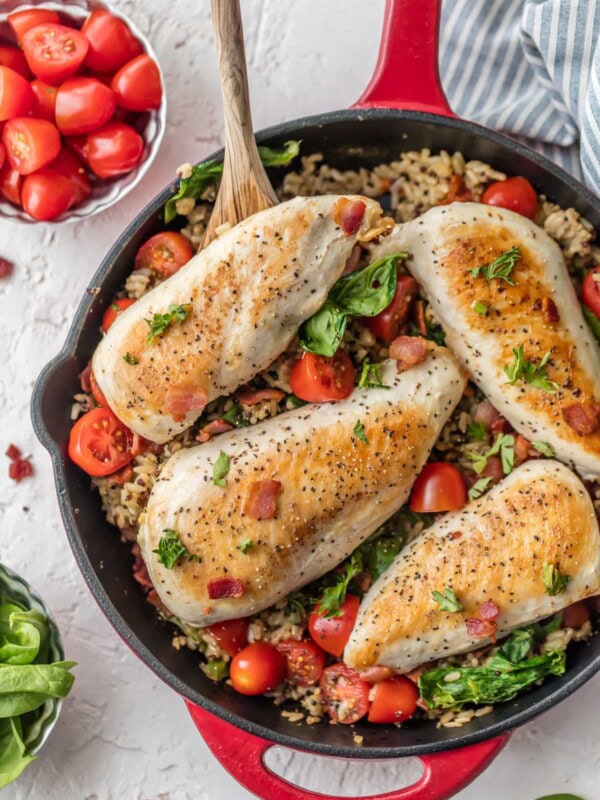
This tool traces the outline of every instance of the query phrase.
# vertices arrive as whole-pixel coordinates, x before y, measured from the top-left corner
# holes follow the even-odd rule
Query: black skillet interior
[[[511,702],[498,705],[492,713],[457,729],[437,729],[431,722],[414,722],[398,728],[357,724],[352,731],[341,725],[291,726],[269,699],[244,697],[207,679],[198,667],[198,657],[190,651],[177,651],[171,647],[171,626],[158,621],[132,576],[129,547],[121,543],[115,529],[105,521],[98,495],[90,490],[89,479],[64,457],[71,424],[69,414],[73,394],[79,390],[78,374],[86,365],[98,341],[101,315],[131,269],[136,248],[150,235],[163,227],[160,210],[173,189],[171,185],[144,209],[111,248],[82,299],[63,352],[47,366],[37,381],[32,402],[32,416],[37,435],[52,455],[61,512],[72,549],[93,595],[123,639],[155,673],[182,695],[247,731],[288,746],[333,755],[364,758],[416,755],[470,744],[516,727],[557,703],[600,669],[600,637],[569,647],[567,675],[547,682]],[[600,203],[576,181],[525,147],[469,123],[413,112],[377,110],[369,111],[343,111],[283,124],[258,134],[260,143],[279,145],[289,139],[302,139],[301,153],[323,152],[327,162],[343,169],[392,161],[403,149],[460,150],[468,159],[478,158],[505,172],[527,176],[538,189],[564,208],[576,207],[596,226],[600,226]],[[353,746],[352,735],[355,731],[365,738],[361,748]],[[275,183],[282,176],[276,169],[271,176]]]

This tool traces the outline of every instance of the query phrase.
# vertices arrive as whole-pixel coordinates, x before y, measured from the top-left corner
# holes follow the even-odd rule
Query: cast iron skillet
[[[88,477],[64,457],[71,423],[69,416],[72,396],[79,388],[78,375],[87,364],[98,341],[101,315],[130,271],[137,248],[152,233],[162,228],[161,208],[174,189],[172,184],[153,200],[126,229],[107,254],[80,303],[63,351],[44,369],[36,384],[31,407],[35,432],[52,457],[62,517],[73,552],[88,585],[108,619],[131,648],[160,677],[188,701],[191,713],[213,751],[242,784],[262,797],[295,800],[324,797],[299,790],[266,770],[261,756],[273,742],[323,754],[356,758],[420,756],[426,771],[417,785],[386,795],[387,799],[441,800],[461,788],[490,761],[507,740],[507,733],[564,699],[600,669],[600,637],[570,647],[567,673],[509,702],[497,706],[492,713],[457,729],[437,729],[432,723],[409,723],[399,728],[357,724],[353,730],[341,725],[291,726],[269,700],[241,696],[227,687],[215,686],[198,668],[198,656],[187,650],[176,652],[171,645],[170,626],[156,620],[154,609],[145,600],[132,576],[130,552],[104,519],[98,496],[90,491]],[[538,154],[507,138],[456,118],[447,105],[437,75],[437,30],[440,0],[388,0],[383,40],[375,76],[355,108],[280,124],[256,135],[261,144],[280,145],[288,139],[302,139],[302,153],[323,152],[326,161],[342,169],[394,160],[400,151],[427,146],[433,150],[461,151],[469,158],[481,159],[508,173],[523,175],[562,207],[575,207],[595,226],[600,227],[600,203],[583,186]],[[360,748],[353,744],[352,733],[365,737]]]

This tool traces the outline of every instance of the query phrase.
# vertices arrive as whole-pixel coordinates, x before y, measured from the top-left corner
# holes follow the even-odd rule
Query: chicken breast
[[[199,626],[251,614],[267,607],[336,566],[406,501],[413,483],[442,428],[463,393],[466,379],[449,351],[430,343],[424,362],[399,374],[394,360],[385,361],[382,371],[383,382],[391,388],[357,389],[344,402],[307,405],[246,429],[239,429],[192,448],[179,450],[167,461],[149,497],[138,540],[148,571],[160,598],[172,613],[191,624]],[[193,558],[183,555],[171,570],[158,559],[159,543],[168,530],[176,533]],[[213,484],[213,470],[221,452],[231,459],[224,487]]]
[[[373,234],[378,226],[383,231],[380,206],[370,198],[325,196],[309,198],[299,197],[256,214],[226,232],[172,276],[119,315],[93,355],[92,367],[95,378],[113,412],[133,431],[154,442],[163,443],[193,424],[209,401],[230,393],[265,368],[286,348],[301,323],[320,308],[334,282],[339,278],[356,242]],[[149,340],[149,323],[155,319],[157,336]],[[175,310],[177,315],[170,321],[168,315]]]
[[[490,641],[489,636],[481,638],[469,634],[466,621],[494,618],[481,607],[490,600],[496,607],[497,638],[516,627],[539,620],[600,591],[600,533],[592,501],[582,482],[565,466],[553,460],[534,460],[522,465],[481,498],[460,511],[447,514],[405,548],[365,596],[343,658],[346,664],[359,671],[378,664],[404,673],[426,662],[475,649]],[[565,590],[550,596],[544,582],[544,564],[555,566],[561,575],[570,577]],[[457,612],[442,611],[431,592],[452,589],[464,610]]]
[[[600,476],[600,349],[587,325],[558,245],[540,228],[522,215],[477,203],[457,203],[430,209],[422,216],[396,228],[372,254],[377,257],[406,248],[412,255],[407,266],[423,288],[434,314],[444,328],[448,345],[467,368],[472,378],[517,431],[529,439],[548,442],[562,461],[574,465],[584,477]],[[482,270],[476,278],[471,271],[490,264],[498,257],[516,247],[520,255],[508,277],[514,285],[503,279],[488,280]],[[516,364],[513,350],[522,346],[523,359],[531,365],[529,379],[524,374],[511,384],[505,370]],[[556,391],[544,391],[532,370],[541,367]]]

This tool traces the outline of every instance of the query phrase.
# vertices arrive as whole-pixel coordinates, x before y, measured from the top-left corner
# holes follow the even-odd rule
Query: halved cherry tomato
[[[247,636],[249,624],[248,619],[241,618],[226,621],[207,626],[205,630],[209,632],[215,640],[219,647],[230,656],[234,656],[247,645]]]
[[[89,43],[89,49],[85,61],[85,65],[94,72],[107,73],[114,72],[142,52],[142,46],[122,20],[103,10],[94,11],[85,21],[81,30]]]
[[[340,348],[333,357],[321,356],[306,352],[293,366],[290,377],[290,383],[293,393],[301,399],[310,402],[323,402],[343,399],[349,396],[353,389],[355,380],[355,369],[347,353]]]
[[[245,647],[232,658],[230,669],[230,677],[233,688],[245,695],[255,695],[262,694],[272,689],[284,680],[286,672],[286,659],[274,646],[265,642],[259,641]]]
[[[587,622],[590,618],[590,609],[586,601],[580,601],[571,605],[564,609],[562,617],[562,626],[564,627],[579,628]]]
[[[0,121],[25,116],[31,111],[35,104],[35,96],[31,87],[27,80],[14,70],[4,66],[0,66]]]
[[[116,107],[116,98],[114,92],[100,81],[93,77],[77,76],[65,81],[58,89],[56,99],[56,124],[63,135],[75,135],[87,133],[104,125],[112,116]]]
[[[286,639],[276,645],[277,649],[286,656],[287,666],[287,680],[296,686],[305,687],[318,683],[325,667],[326,659],[325,653],[314,643],[308,639],[304,640]]]
[[[57,127],[47,120],[23,117],[19,117],[6,122],[2,137],[6,152],[7,159],[11,166],[23,175],[27,175],[47,165],[57,157],[61,148],[61,140]]]
[[[118,314],[130,306],[136,301],[132,298],[115,298],[104,313],[102,323],[102,329],[104,333],[107,333],[109,329],[115,320]]]
[[[91,190],[91,185],[83,164],[73,152],[66,147],[63,147],[58,156],[49,166],[49,168],[68,178],[73,184],[76,190],[76,198],[73,205],[78,204],[89,197]]]
[[[416,711],[419,693],[415,684],[407,678],[400,676],[396,676],[375,684],[372,695],[372,702],[368,715],[368,721],[375,723],[399,723],[413,716]]]
[[[181,234],[173,231],[165,231],[154,235],[141,246],[136,255],[134,265],[135,269],[149,268],[162,278],[168,278],[176,272],[193,257],[193,248],[189,240]]]
[[[108,402],[106,400],[94,376],[92,371],[90,370],[89,376],[90,390],[94,399],[98,405],[107,408],[109,408]],[[133,451],[133,446],[132,449],[132,455],[137,455]]]
[[[442,462],[427,463],[415,481],[410,499],[410,509],[415,512],[439,512],[460,509],[467,503],[467,489],[463,475],[454,465]]]
[[[600,319],[600,266],[595,266],[586,274],[582,287],[582,302]]]
[[[21,190],[23,178],[18,172],[12,168],[8,162],[5,162],[0,170],[0,195],[13,204],[17,206],[21,206]]]
[[[12,45],[0,43],[0,64],[9,67],[27,79],[31,78],[31,73],[24,55],[20,49]]]
[[[142,111],[159,108],[162,97],[162,89],[159,70],[155,62],[146,54],[142,54],[133,59],[122,67],[114,76],[110,85],[116,95],[118,105],[122,108],[134,111]]]
[[[70,433],[68,449],[69,456],[73,462],[91,476],[100,477],[113,473],[130,463],[133,457],[130,449],[131,433],[108,408],[97,408],[90,411],[76,421]]]
[[[362,318],[365,324],[375,336],[384,340],[390,342],[402,333],[409,314],[412,303],[417,294],[417,283],[410,275],[398,275],[397,289],[394,297],[391,302],[384,310],[374,317]]]
[[[337,657],[341,656],[354,626],[356,619],[360,602],[359,598],[355,595],[348,594],[340,608],[340,615],[327,617],[320,613],[319,606],[309,615],[308,628],[311,638],[326,652]]]
[[[55,109],[57,92],[57,88],[36,78],[30,84],[35,96],[36,100],[34,108],[32,112],[34,116],[54,122],[55,118]]]
[[[88,50],[88,42],[85,36],[76,29],[58,24],[41,24],[30,29],[24,34],[22,44],[25,56],[29,67],[36,77],[55,86],[76,73],[83,61]]]
[[[77,191],[71,180],[50,168],[44,168],[25,176],[21,191],[21,198],[23,209],[35,219],[42,221],[49,221],[55,219],[67,210],[75,203],[77,196]]]
[[[48,9],[32,8],[14,12],[8,15],[7,20],[14,32],[18,42],[21,43],[26,32],[32,28],[44,24],[58,24],[60,21],[58,13]]]
[[[129,172],[138,164],[143,154],[144,142],[141,136],[129,125],[119,122],[111,122],[88,134],[87,149],[89,166],[98,177],[108,179]]]
[[[530,219],[534,217],[537,209],[538,199],[534,188],[526,178],[517,176],[506,180],[493,183],[486,189],[482,197],[483,203],[508,209],[516,212]]]
[[[367,714],[369,706],[369,694],[372,687],[360,678],[359,674],[341,662],[328,667],[324,671],[320,682],[321,698],[330,717],[340,724],[351,724],[356,722]]]

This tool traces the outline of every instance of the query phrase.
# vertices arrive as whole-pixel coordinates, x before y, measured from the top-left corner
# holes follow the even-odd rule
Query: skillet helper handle
[[[452,117],[456,116],[451,109],[441,86],[438,65],[438,37],[441,0],[387,0],[385,10],[381,44],[375,71],[369,84],[353,108],[394,108],[427,112]]]
[[[290,783],[271,771],[264,763],[264,754],[274,743],[243,731],[186,700],[189,713],[209,748],[226,770],[244,787],[262,800],[336,800],[332,796],[305,790]],[[423,774],[417,783],[399,790],[362,798],[346,797],[338,800],[446,800],[468,784],[483,771],[508,742],[509,733],[483,742],[463,748],[419,757],[424,769]]]

